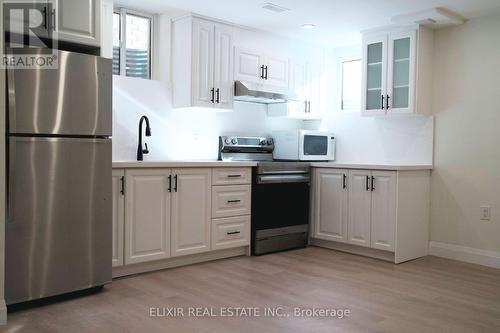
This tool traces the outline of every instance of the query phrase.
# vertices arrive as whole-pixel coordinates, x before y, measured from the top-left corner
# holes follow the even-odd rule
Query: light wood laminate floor
[[[373,259],[312,247],[304,249],[258,257],[238,257],[118,279],[101,292],[88,296],[9,314],[8,325],[0,329],[1,332],[94,332],[260,332],[500,332],[500,270],[433,257],[427,257],[397,265]],[[284,306],[289,312],[293,307],[310,308],[349,308],[352,314],[344,319],[287,317],[278,318],[262,317],[235,318],[149,317],[150,307],[211,307],[218,311],[220,307],[230,306],[261,307]]]

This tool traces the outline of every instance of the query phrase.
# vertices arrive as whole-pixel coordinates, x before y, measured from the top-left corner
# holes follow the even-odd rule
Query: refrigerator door
[[[6,225],[6,248],[5,297],[8,304],[40,298],[101,285],[111,282],[112,238],[111,177],[111,139],[92,139],[25,137],[9,137],[8,218]]]
[[[59,69],[11,69],[7,71],[8,87],[9,121],[9,133],[14,134],[74,135],[91,136],[112,136],[112,60],[89,55],[58,50]]]

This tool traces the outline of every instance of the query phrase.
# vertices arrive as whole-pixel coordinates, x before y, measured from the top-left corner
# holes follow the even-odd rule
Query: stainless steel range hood
[[[254,103],[267,104],[286,103],[289,101],[296,99],[297,98],[293,94],[286,90],[283,90],[279,88],[270,88],[269,86],[265,86],[261,84],[239,81],[235,81],[235,89],[234,100],[239,101],[250,102]]]

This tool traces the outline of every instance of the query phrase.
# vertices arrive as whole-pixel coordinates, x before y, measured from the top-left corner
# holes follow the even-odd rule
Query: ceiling
[[[435,7],[444,7],[469,19],[493,12],[500,12],[500,0],[209,0],[114,0],[118,5],[154,13],[163,13],[173,9],[184,10],[285,36],[331,47],[357,44],[360,38],[359,30],[367,29],[389,25],[392,16],[410,13]],[[282,13],[276,13],[262,8],[262,4],[268,2],[290,9]],[[317,28],[306,30],[301,26],[308,23],[315,24]]]

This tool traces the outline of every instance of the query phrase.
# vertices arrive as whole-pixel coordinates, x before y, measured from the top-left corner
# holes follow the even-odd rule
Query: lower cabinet
[[[212,249],[216,250],[249,245],[250,241],[250,214],[245,216],[221,218],[212,220]]]
[[[210,250],[211,199],[211,169],[174,169],[173,174],[172,217],[172,256],[177,256],[205,252]]]
[[[395,242],[397,181],[396,171],[347,170],[341,169],[320,169],[315,169],[314,182],[314,213],[313,238],[341,242],[366,247],[390,251],[394,251]]]
[[[396,215],[397,189],[397,185],[396,172],[384,171],[372,171],[372,179],[371,220],[371,228],[370,243],[372,248],[391,251],[395,251],[395,237],[397,217]]]
[[[174,257],[236,247],[248,246],[250,242],[250,201],[251,189],[250,168],[213,168],[184,168],[174,169],[152,168],[131,168],[129,169],[114,169],[112,178],[113,190],[113,267],[142,263]],[[212,186],[212,175],[217,175],[217,184],[225,185]],[[214,197],[217,204],[212,204]]]
[[[125,259],[124,264],[131,264],[169,258],[171,253],[170,249],[171,243],[170,237],[171,209],[171,194],[169,188],[171,173],[171,169],[127,169],[125,172],[126,207],[125,212],[125,240],[124,245]]]
[[[314,189],[317,200],[314,203],[314,208],[316,220],[313,233],[317,238],[326,240],[347,242],[348,210],[347,171],[339,169],[316,169],[316,185]]]
[[[349,182],[348,186],[349,190],[349,212],[348,235],[348,242],[356,245],[370,247],[371,225],[371,190],[370,186],[371,176],[371,172],[362,170],[350,170],[348,174]]]
[[[124,263],[124,253],[123,249],[124,237],[124,203],[125,199],[124,194],[124,179],[125,173],[123,169],[114,169],[112,172],[112,212],[113,210],[112,219],[112,267],[122,266]]]

